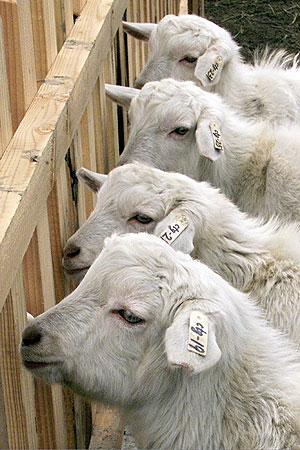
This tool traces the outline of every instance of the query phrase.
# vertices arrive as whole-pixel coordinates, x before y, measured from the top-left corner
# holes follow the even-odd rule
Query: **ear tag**
[[[209,81],[213,81],[217,73],[221,68],[223,63],[223,60],[221,56],[218,56],[212,64],[209,70],[207,71],[206,76],[207,77]]]
[[[224,151],[224,148],[221,134],[220,129],[216,123],[211,122],[209,125],[213,139],[214,145],[214,147],[217,152],[221,152]]]
[[[189,220],[188,217],[183,214],[177,217],[176,217],[174,221],[168,225],[166,229],[160,233],[159,237],[164,241],[170,245],[174,242],[181,233],[186,229],[189,224]]]
[[[206,315],[201,312],[195,310],[192,311],[190,316],[189,333],[188,350],[202,356],[206,356],[207,347],[208,331],[208,319]]]

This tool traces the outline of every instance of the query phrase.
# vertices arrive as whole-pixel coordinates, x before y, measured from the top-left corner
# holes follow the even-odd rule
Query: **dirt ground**
[[[253,60],[253,53],[256,48],[264,49],[267,44],[270,49],[283,48],[292,53],[296,53],[300,52],[300,0],[296,1],[292,0],[254,0],[250,1],[246,0],[206,0],[204,4],[205,13],[205,17],[230,31],[234,38],[242,47],[242,53],[246,60],[250,62]]]

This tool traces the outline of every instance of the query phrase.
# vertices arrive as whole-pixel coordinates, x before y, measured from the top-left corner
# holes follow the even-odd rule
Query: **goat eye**
[[[198,60],[196,59],[198,58],[190,56],[186,56],[186,57],[181,60],[181,61],[185,61],[189,63],[193,63]]]
[[[143,322],[143,319],[142,319],[135,315],[130,312],[130,311],[122,309],[123,310],[119,310],[118,312],[121,317],[128,322],[134,324]]]
[[[138,214],[132,218],[143,224],[146,224],[152,222],[152,218],[151,218],[148,216],[140,214]]]
[[[184,127],[179,127],[177,128],[171,132],[182,136],[185,135],[189,130],[189,129]]]

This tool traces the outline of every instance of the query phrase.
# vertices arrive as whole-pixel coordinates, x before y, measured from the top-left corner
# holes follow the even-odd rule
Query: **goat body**
[[[265,323],[251,298],[235,289],[205,265],[180,252],[176,252],[155,236],[141,233],[112,237],[106,241],[102,252],[91,267],[82,282],[73,293],[53,308],[31,321],[23,333],[21,352],[25,367],[46,381],[65,383],[77,392],[92,399],[119,406],[129,421],[139,448],[186,450],[201,449],[259,450],[299,449],[300,364],[297,352],[285,338]],[[205,357],[190,351],[189,322],[193,310],[207,317],[207,344]]]

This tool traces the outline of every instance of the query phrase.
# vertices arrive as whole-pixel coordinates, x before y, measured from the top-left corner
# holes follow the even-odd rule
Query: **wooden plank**
[[[18,129],[2,157],[0,163],[1,182],[0,191],[0,266],[5,269],[1,271],[0,290],[0,309],[2,307],[18,265],[21,261],[34,229],[42,205],[51,190],[56,170],[62,164],[64,157],[93,89],[99,73],[102,69],[112,38],[116,31],[118,22],[123,14],[127,3],[126,0],[87,0],[87,3],[72,30],[69,38],[62,48]],[[6,255],[10,255],[9,261]]]
[[[85,167],[95,171],[97,170],[96,163],[96,148],[95,137],[94,120],[93,103],[91,98],[82,117],[82,118],[78,132],[78,139],[76,139],[78,145],[75,145],[75,155],[76,171],[81,167]],[[79,227],[83,224],[94,208],[96,200],[96,196],[88,189],[83,185],[85,184],[79,182],[78,187],[78,204],[79,212],[78,216],[79,220]]]
[[[0,159],[13,134],[12,127],[10,106],[9,89],[7,73],[6,65],[4,44],[3,29],[2,20],[0,16]]]
[[[188,12],[191,13],[205,17],[204,16],[204,0],[188,0]]]
[[[136,39],[131,36],[128,33],[127,37],[128,49],[128,59],[129,81],[129,86],[133,86],[136,76],[137,69],[136,66]],[[127,21],[131,22],[135,22],[134,15],[134,0],[130,0],[127,11]]]
[[[53,1],[35,0],[30,0],[33,34],[35,56],[36,68],[36,77],[38,86],[40,86],[55,58],[57,54],[56,26],[55,19],[55,10]]]
[[[54,0],[55,15],[56,27],[57,47],[58,51],[61,49],[67,37],[70,33],[73,26],[73,5],[72,0]]]
[[[119,59],[121,75],[121,85],[123,86],[127,86],[128,84],[128,75],[126,62],[125,57],[125,45],[124,36],[123,25],[121,22],[120,27],[118,32],[119,34],[119,39],[120,57]],[[126,109],[127,108],[122,108],[121,111],[123,123],[123,128],[124,148],[128,140],[128,113]]]
[[[8,78],[13,131],[15,131],[23,117],[37,90],[32,27],[30,8],[30,0],[24,0],[20,1],[14,0],[0,0],[0,16],[2,16],[5,47],[6,51],[6,61]]]
[[[28,309],[35,317],[56,304],[53,276],[49,228],[48,216],[46,207],[44,206],[34,234],[23,260],[24,272],[24,283]],[[35,380],[35,392],[37,416],[37,424],[39,448],[66,448],[67,444],[63,413],[62,392],[62,388],[53,388],[39,380]]]
[[[97,405],[96,403],[92,405],[93,428],[92,437],[90,442],[89,449],[121,449],[122,445],[123,438],[124,422],[122,417],[116,409],[112,407],[108,407],[98,403]]]
[[[8,449],[9,447],[7,429],[6,424],[6,420],[5,407],[3,390],[2,386],[1,377],[0,378],[0,448],[3,449]]]
[[[107,159],[106,166],[108,172],[114,168],[118,159],[119,155],[118,130],[117,109],[117,105],[113,102],[111,102],[107,97],[106,102],[106,111],[105,116],[106,124],[110,124],[110,127],[106,126],[106,135],[107,149],[106,153]],[[104,70],[105,82],[111,84],[116,84],[115,57],[115,48],[113,45],[105,63]],[[114,130],[114,133],[111,133],[111,130]]]
[[[105,173],[105,160],[104,156],[105,140],[105,128],[104,109],[105,101],[104,82],[104,78],[103,74],[101,75],[102,83],[98,78],[93,94],[93,112],[94,118],[95,136],[97,137],[95,141],[96,167],[96,171],[99,173]]]
[[[80,15],[81,11],[84,6],[86,2],[86,0],[73,0],[73,14],[77,16]]]
[[[19,269],[11,290],[0,315],[0,361],[1,377],[6,416],[6,425],[9,448],[12,449],[38,448],[38,444],[36,428],[35,415],[33,381],[32,376],[21,366],[18,347],[21,339],[21,335],[26,323],[26,313],[22,271]]]

